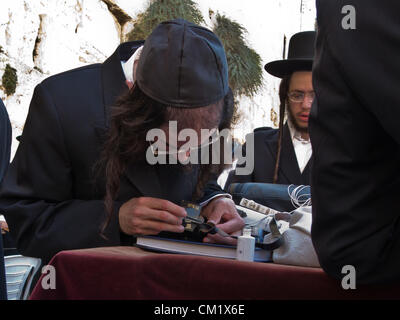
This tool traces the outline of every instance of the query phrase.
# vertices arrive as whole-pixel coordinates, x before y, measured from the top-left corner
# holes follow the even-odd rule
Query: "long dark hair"
[[[288,105],[288,94],[291,77],[291,75],[283,78],[280,83],[279,90],[280,107],[279,108],[279,121],[278,142],[277,149],[276,160],[273,179],[273,183],[277,183],[278,179],[279,171],[279,167],[281,152],[282,145],[283,127],[287,105]]]
[[[234,107],[233,96],[231,89],[221,101],[206,107],[192,108],[173,107],[162,104],[144,94],[135,84],[130,91],[120,97],[112,108],[111,115],[110,127],[101,155],[99,166],[104,169],[106,182],[104,202],[107,214],[107,218],[102,229],[103,234],[110,221],[113,214],[113,204],[119,193],[120,181],[128,163],[133,164],[146,161],[145,155],[148,144],[146,140],[146,135],[149,130],[158,128],[172,120],[178,120],[178,130],[191,127],[195,124],[200,128],[210,123],[220,129],[231,129],[231,125]],[[196,189],[193,195],[193,200],[201,198],[204,187],[211,178],[216,178],[226,167],[223,160],[215,164],[200,164],[199,174]]]

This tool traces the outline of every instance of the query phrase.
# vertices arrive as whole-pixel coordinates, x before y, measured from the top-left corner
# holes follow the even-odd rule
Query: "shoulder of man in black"
[[[131,43],[123,44],[102,64],[94,64],[67,71],[47,78],[35,88],[18,151],[11,164],[1,188],[0,208],[4,213],[21,254],[37,257],[47,260],[57,252],[62,250],[111,245],[121,245],[118,218],[113,219],[106,233],[108,240],[103,239],[99,233],[99,226],[104,220],[104,207],[102,191],[93,188],[93,166],[98,161],[99,151],[102,141],[98,137],[96,127],[105,128],[108,115],[107,108],[113,104],[116,98],[125,87],[119,52],[121,48],[132,48]],[[75,228],[78,222],[79,231]]]
[[[236,175],[234,169],[230,172],[224,187],[225,190],[228,190],[230,184],[235,183],[240,183],[255,182],[259,182],[256,177],[258,176],[257,172],[260,170],[262,171],[261,178],[264,182],[264,177],[269,182],[270,179],[269,176],[272,176],[272,172],[273,164],[274,159],[267,150],[269,148],[268,144],[277,142],[278,138],[278,131],[280,130],[270,127],[261,127],[254,129],[254,131],[246,135],[246,141],[249,139],[248,135],[253,135],[254,141],[254,158],[254,169],[252,174],[246,175]],[[242,154],[244,157],[249,150],[247,146],[247,141],[242,146]],[[244,167],[246,163],[242,163],[244,164],[238,165],[238,167]],[[265,176],[265,169],[268,171],[267,178]]]
[[[120,92],[121,87],[125,88],[124,85],[125,78],[120,63],[129,59],[131,55],[135,52],[137,48],[144,44],[144,41],[134,41],[122,43],[118,46],[113,54],[102,63],[96,63],[68,70],[47,78],[39,85],[55,93],[53,96],[61,100],[65,98],[69,100],[71,96],[77,95],[89,89],[104,91],[111,91],[114,100]],[[89,96],[92,92],[85,93]],[[104,103],[111,102],[115,101],[104,101]]]
[[[255,139],[259,139],[263,137],[268,140],[274,140],[278,138],[278,135],[279,129],[270,127],[258,127],[260,128],[255,128],[254,131]]]
[[[258,127],[260,128],[255,128],[253,132],[256,133],[260,133],[267,134],[267,136],[272,135],[278,132],[279,129],[270,127]]]

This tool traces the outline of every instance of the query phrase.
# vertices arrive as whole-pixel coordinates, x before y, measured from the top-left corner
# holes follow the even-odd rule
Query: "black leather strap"
[[[270,221],[269,226],[273,240],[273,241],[268,243],[262,242],[257,242],[255,246],[266,250],[274,250],[280,247],[284,242],[283,236],[279,229],[279,228],[276,220],[274,216]]]

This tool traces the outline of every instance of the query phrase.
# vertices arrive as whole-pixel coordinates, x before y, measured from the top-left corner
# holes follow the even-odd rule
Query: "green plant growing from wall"
[[[7,96],[9,96],[15,93],[16,88],[18,81],[17,73],[15,68],[11,67],[10,64],[7,64],[4,73],[2,77],[2,86]]]
[[[245,28],[238,23],[226,17],[217,13],[215,17],[215,24],[213,31],[221,40],[224,46],[226,52],[229,72],[229,84],[236,100],[241,96],[245,96],[250,98],[254,97],[263,85],[263,75],[260,55],[246,44],[245,36],[247,32]],[[238,121],[240,117],[238,110],[235,110],[234,118],[234,122]]]
[[[202,15],[196,4],[190,0],[153,0],[145,11],[145,12],[139,14],[134,24],[134,28],[128,35],[129,41],[146,39],[147,37],[158,24],[163,21],[179,18],[182,18],[196,24],[201,24],[205,22]]]

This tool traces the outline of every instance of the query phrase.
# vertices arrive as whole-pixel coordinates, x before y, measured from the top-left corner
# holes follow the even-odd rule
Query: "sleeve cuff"
[[[225,197],[231,199],[232,199],[232,196],[228,193],[221,193],[223,194],[219,194],[215,195],[212,197],[204,201],[199,204],[201,207],[206,206],[208,203],[216,198],[221,197]]]

